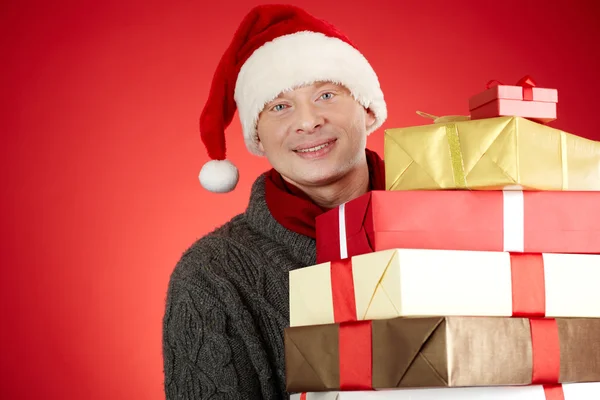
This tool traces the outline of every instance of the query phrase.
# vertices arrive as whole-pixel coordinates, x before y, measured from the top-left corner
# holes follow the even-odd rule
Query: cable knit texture
[[[167,400],[184,399],[234,399],[255,400],[286,399],[283,330],[289,324],[288,271],[316,263],[315,241],[311,238],[289,231],[274,220],[265,203],[264,178],[262,174],[253,185],[248,207],[244,213],[236,216],[224,225],[194,243],[181,257],[170,278],[163,327],[164,386]]]

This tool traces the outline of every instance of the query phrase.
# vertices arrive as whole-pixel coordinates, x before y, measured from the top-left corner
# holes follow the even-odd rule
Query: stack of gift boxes
[[[294,400],[372,399],[423,400],[468,399],[494,400],[511,399],[560,400],[600,399],[600,174],[600,144],[546,125],[556,118],[557,90],[537,87],[528,77],[513,85],[495,84],[470,99],[471,116],[438,118],[421,126],[385,130],[384,154],[387,190],[370,192],[317,218],[317,264],[290,272],[290,326],[285,331],[286,385]]]

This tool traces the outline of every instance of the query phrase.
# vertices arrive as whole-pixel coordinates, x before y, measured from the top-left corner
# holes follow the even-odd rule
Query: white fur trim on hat
[[[374,113],[376,120],[366,133],[369,134],[381,126],[387,117],[387,108],[377,75],[365,57],[354,47],[339,39],[315,32],[305,31],[279,37],[255,50],[241,68],[237,78],[234,97],[240,118],[246,146],[252,154],[263,155],[258,146],[256,128],[258,117],[265,105],[286,90],[320,81],[329,81],[343,85],[349,90],[360,104]]]

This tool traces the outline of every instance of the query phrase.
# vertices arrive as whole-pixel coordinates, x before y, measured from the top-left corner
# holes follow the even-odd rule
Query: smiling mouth
[[[314,147],[304,149],[294,150],[295,152],[300,153],[309,153],[316,152],[325,148],[333,144],[336,140],[331,140],[333,141],[330,141]]]

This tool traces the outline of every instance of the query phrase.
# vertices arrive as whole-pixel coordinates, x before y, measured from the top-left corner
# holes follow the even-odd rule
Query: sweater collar
[[[250,200],[245,213],[246,219],[252,229],[262,234],[266,237],[288,248],[292,257],[299,263],[305,266],[316,264],[316,258],[315,239],[311,237],[297,233],[282,226],[272,215],[267,205],[265,194],[265,182],[268,172],[259,176],[254,183],[251,190]]]

